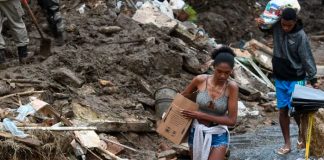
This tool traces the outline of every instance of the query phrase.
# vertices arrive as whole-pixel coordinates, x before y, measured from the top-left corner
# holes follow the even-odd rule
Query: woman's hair
[[[234,62],[235,64],[234,57],[236,56],[234,52],[230,47],[226,46],[223,46],[217,49],[212,52],[212,56],[211,56],[214,61],[213,64],[216,65],[220,64],[221,63],[226,63],[230,65],[232,69],[233,67],[234,69]]]

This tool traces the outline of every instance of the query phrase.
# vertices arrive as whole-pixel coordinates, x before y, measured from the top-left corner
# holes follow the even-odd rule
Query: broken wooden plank
[[[272,83],[268,78],[261,70],[254,62],[252,59],[248,58],[249,63],[252,65],[252,66],[258,73],[261,77],[267,84],[267,86],[273,90],[275,90],[275,87]]]
[[[16,141],[23,143],[27,145],[34,146],[40,146],[44,143],[43,142],[35,138],[24,138],[14,137],[12,134],[5,132],[0,131],[0,137],[14,139]]]
[[[269,47],[262,43],[254,39],[251,40],[245,44],[243,48],[245,49],[249,49],[253,51],[258,50],[264,51],[266,53],[270,55],[273,55],[273,50]]]
[[[234,52],[236,55],[236,56],[241,57],[251,58],[253,56],[248,52],[250,51],[244,50],[242,50],[238,48],[231,48]]]
[[[68,126],[72,126],[73,125],[72,122],[67,119],[59,114],[54,108],[48,105],[42,108],[44,109],[41,109],[41,113],[42,112],[46,114],[50,114],[53,115],[61,121],[66,125]]]
[[[311,39],[317,41],[324,40],[324,35],[319,35],[315,36],[311,36]]]
[[[39,80],[29,79],[1,79],[8,82],[9,83],[26,83],[39,84],[43,82]]]
[[[112,143],[118,145],[122,147],[130,150],[136,152],[140,152],[138,150],[128,146],[122,144],[109,139],[103,135],[101,133],[99,136],[101,140],[105,141],[107,143]]]
[[[4,99],[18,95],[22,96],[27,95],[39,93],[43,93],[45,91],[25,91],[27,92],[22,92],[10,94],[2,97],[0,97],[0,101]]]
[[[18,127],[18,129],[25,130],[42,130],[57,131],[74,131],[89,130],[95,130],[98,128],[96,127],[45,127],[37,126],[33,127],[31,126],[27,126],[25,127]]]
[[[98,150],[104,153],[109,155],[112,159],[117,160],[126,160],[122,158],[121,158],[110,152],[100,147],[97,147]]]
[[[100,132],[155,132],[155,130],[152,126],[152,123],[146,120],[127,120],[123,121],[123,120],[118,121],[100,120],[95,120],[93,121],[88,121],[88,124],[91,126],[97,126],[97,131]]]
[[[158,153],[158,158],[168,158],[166,159],[174,158],[176,155],[176,151],[172,149],[170,150],[168,150]]]

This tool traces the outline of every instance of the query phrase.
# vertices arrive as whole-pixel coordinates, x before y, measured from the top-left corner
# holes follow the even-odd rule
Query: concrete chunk
[[[132,19],[138,22],[143,24],[147,24],[151,23],[160,28],[165,27],[165,28],[169,28],[171,30],[175,29],[178,23],[177,22],[175,19],[172,19],[161,12],[157,10],[156,10],[154,6],[148,2],[146,4],[145,2],[145,7],[140,8],[142,9],[137,10]]]
[[[64,67],[59,69],[58,69],[52,72],[53,76],[53,79],[57,81],[62,84],[69,86],[78,87],[78,88],[81,87],[84,82],[79,78],[77,76],[74,72]]]

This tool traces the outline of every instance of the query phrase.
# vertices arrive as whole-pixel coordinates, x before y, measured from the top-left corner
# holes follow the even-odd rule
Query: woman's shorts
[[[217,148],[218,147],[225,146],[227,147],[229,143],[228,140],[228,133],[226,132],[222,134],[213,134],[212,137],[211,147]],[[193,142],[194,136],[195,128],[191,127],[193,128],[190,128],[189,136],[188,141],[189,146],[191,147],[193,146]]]

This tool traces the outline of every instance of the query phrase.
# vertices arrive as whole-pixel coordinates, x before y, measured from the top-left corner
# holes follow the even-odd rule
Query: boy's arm
[[[269,33],[269,34],[273,32],[273,28],[274,26],[269,29],[263,29],[261,26],[266,23],[264,21],[262,18],[255,18],[255,20],[258,26],[259,30],[265,33]],[[275,23],[274,25],[276,25]]]
[[[300,57],[303,67],[305,70],[307,74],[307,75],[306,79],[310,81],[311,85],[313,86],[317,84],[317,79],[315,76],[317,72],[316,64],[314,59],[313,56],[310,45],[309,40],[306,35],[305,33],[301,38],[300,43],[298,47],[298,53]]]

